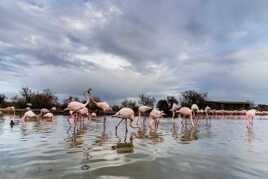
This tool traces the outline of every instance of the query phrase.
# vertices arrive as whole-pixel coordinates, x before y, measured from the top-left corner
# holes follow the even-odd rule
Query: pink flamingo
[[[44,119],[52,121],[54,117],[53,113],[49,112],[43,115],[43,119]]]
[[[42,117],[47,113],[51,112],[47,109],[46,108],[42,108],[40,111],[39,116]]]
[[[89,104],[91,92],[91,89],[89,89],[85,92],[85,96],[87,99],[86,103],[83,103],[75,101],[70,102],[65,110],[69,110],[71,115],[73,115],[74,119],[75,127],[76,129],[77,120],[78,122],[81,117],[81,113],[80,115],[79,111],[84,108]],[[69,120],[68,118],[68,122],[70,122]]]
[[[254,109],[250,109],[252,110],[248,110],[246,113],[245,119],[246,123],[246,127],[249,129],[250,127],[251,129],[253,125],[253,121],[254,119],[256,114],[256,110]]]
[[[195,127],[194,120],[193,122],[192,110],[190,108],[186,107],[181,107],[180,109],[175,112],[179,114],[182,116],[188,118],[186,117],[190,118],[192,125],[192,127]]]
[[[162,111],[157,110],[159,109],[154,109],[150,112],[149,117],[149,125],[150,129],[154,129],[152,130],[158,129],[160,118],[161,118],[166,114]]]
[[[13,114],[15,117],[15,107],[14,106],[10,106],[5,108],[4,108],[1,110],[5,113],[9,114]]]
[[[212,109],[208,106],[206,106],[205,109],[205,113],[207,117],[208,117],[211,110]]]
[[[180,106],[175,103],[174,102],[170,111],[172,112],[172,119],[175,120],[176,112],[178,110],[182,107]]]
[[[197,104],[193,104],[191,107],[193,120],[194,118],[196,121],[197,124],[198,116],[197,115],[199,111],[199,108]]]
[[[25,109],[27,110],[24,114],[22,118],[23,121],[28,120],[37,120],[38,118],[38,116],[28,107]]]
[[[45,108],[43,108],[40,110],[39,117],[46,119],[48,119],[52,120],[54,116],[52,112],[49,111],[56,111],[56,107],[52,107],[51,110],[49,110]]]
[[[80,110],[79,111],[79,112],[83,118],[88,118],[86,119],[90,120],[90,116],[91,116],[90,112],[89,112],[87,107],[85,107]]]
[[[93,98],[95,97],[90,96],[92,97],[90,97],[94,104],[100,109],[101,109],[101,111],[105,114],[112,111],[112,109],[107,102],[103,101],[102,102],[98,102]],[[106,116],[104,116],[104,120],[106,120]]]
[[[81,117],[81,119],[79,119],[83,121],[80,121],[80,125],[82,125],[83,128],[84,126],[84,120],[86,117],[89,121],[91,116],[90,112],[89,112],[87,107],[83,107],[83,108],[78,111],[78,112]]]
[[[91,112],[91,120],[96,120],[97,115],[94,111],[92,114]]]
[[[136,120],[136,124],[137,126],[141,117],[141,115],[144,115],[144,119],[143,122],[144,124],[145,118],[146,120],[145,113],[151,110],[153,108],[148,106],[142,105],[144,106],[140,106],[138,109],[138,114],[139,116],[137,122]]]
[[[133,128],[141,128],[137,125],[135,125],[133,124],[135,116],[134,117],[134,112],[131,108],[125,107],[121,109],[117,112],[117,113],[112,116],[112,117],[116,117],[121,118],[121,120],[116,126],[116,132],[117,134],[117,130],[122,121],[125,120],[126,132],[128,132],[127,125],[127,121],[129,118],[130,122],[130,127]]]
[[[11,107],[7,107],[1,110],[4,112],[5,113],[7,113],[12,115],[12,118],[10,115],[10,124],[12,128],[15,123],[14,121],[15,117],[15,107],[13,106],[9,106]],[[0,112],[1,114],[1,111]]]

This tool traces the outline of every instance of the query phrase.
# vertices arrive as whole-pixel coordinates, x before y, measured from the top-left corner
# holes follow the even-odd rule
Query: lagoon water
[[[268,120],[262,120],[258,119],[254,121],[254,126],[252,130],[246,130],[243,120],[218,119],[211,121],[211,127],[205,125],[204,121],[201,122],[197,132],[180,128],[169,119],[162,119],[157,133],[150,132],[147,130],[140,132],[130,129],[125,138],[124,124],[119,128],[116,136],[115,131],[115,126],[118,121],[117,119],[108,117],[104,127],[102,117],[98,118],[96,122],[87,122],[84,129],[79,130],[75,135],[66,121],[66,116],[57,116],[55,122],[30,122],[17,124],[12,129],[9,125],[9,121],[8,117],[0,118],[0,179],[71,179],[73,178],[82,179],[156,179],[161,178],[172,179],[218,178],[216,179],[268,178]]]

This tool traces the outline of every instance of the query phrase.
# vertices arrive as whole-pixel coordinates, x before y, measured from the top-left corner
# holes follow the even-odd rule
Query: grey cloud
[[[268,87],[257,81],[248,74],[254,71],[254,77],[259,79],[266,74],[265,69],[258,73],[257,69],[267,64],[260,59],[264,58],[259,54],[267,52],[255,50],[257,45],[267,45],[267,38],[264,38],[267,27],[266,23],[268,2],[263,0],[253,1],[248,0],[228,1],[199,0],[195,1],[163,1],[147,0],[128,1],[110,0],[100,1],[92,0],[87,1],[83,0],[75,1],[68,0],[62,1],[44,0],[40,1],[30,0],[25,1],[3,0],[0,4],[0,75],[5,75],[6,78],[0,78],[0,82],[9,79],[11,83],[16,79],[16,85],[9,85],[15,87],[28,85],[38,89],[50,87],[59,94],[80,94],[81,90],[90,86],[96,89],[96,95],[112,101],[128,97],[133,97],[142,92],[161,95],[178,92],[191,88],[209,92],[213,98],[252,99],[263,101],[260,96]],[[119,69],[107,69],[89,60],[81,59],[74,57],[82,54],[90,55],[88,58],[95,58],[91,54],[107,54],[130,64]],[[256,61],[249,61],[247,55],[234,55],[246,51],[252,51],[249,56]],[[244,59],[248,60],[247,64]]]

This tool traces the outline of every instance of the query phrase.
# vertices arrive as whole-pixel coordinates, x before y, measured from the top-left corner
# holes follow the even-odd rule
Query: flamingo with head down
[[[186,118],[189,118],[191,121],[192,127],[195,127],[195,124],[193,120],[192,111],[190,108],[186,107],[181,107],[180,109],[175,112]]]
[[[15,107],[14,106],[11,106],[7,107],[2,109],[2,110],[4,113],[11,114],[15,116]]]
[[[248,110],[246,113],[245,119],[246,123],[246,127],[249,129],[253,127],[253,121],[255,118],[256,114],[256,110],[255,109],[251,109],[252,110]]]
[[[15,113],[16,111],[14,106],[10,106],[8,107],[7,107],[3,109],[2,110],[1,112],[0,110],[0,114],[3,110],[4,114],[5,113],[12,115],[12,117],[10,117],[10,124],[12,128],[15,123],[14,121],[15,117]]]
[[[157,110],[159,109],[154,109],[150,112],[149,119],[149,125],[150,129],[154,130],[158,129],[159,124],[160,120],[160,118],[161,118],[166,114],[162,111]]]
[[[74,101],[70,102],[65,110],[66,112],[66,110],[70,111],[70,113],[72,116],[74,120],[75,127],[76,129],[77,122],[80,121],[81,117],[81,115],[79,111],[84,108],[89,104],[91,92],[91,89],[89,89],[84,93],[86,94],[84,94],[87,99],[86,103],[82,103],[77,101]],[[68,119],[69,124],[70,123],[70,119]]]
[[[197,104],[192,104],[191,109],[193,114],[193,118],[196,118],[197,114],[199,110],[199,108]]]
[[[52,107],[51,110],[45,109],[47,108],[42,108],[40,111],[39,116],[43,119],[51,121],[54,119],[54,113],[53,115],[52,110],[53,112],[56,111],[56,107]]]
[[[181,106],[176,104],[177,103],[173,103],[172,108],[170,110],[172,113],[172,119],[175,120],[176,112],[178,110],[182,107]]]
[[[128,132],[127,121],[129,118],[130,122],[130,127],[133,128],[141,128],[137,125],[133,124],[135,116],[134,117],[134,112],[131,108],[125,107],[121,109],[117,112],[117,113],[112,116],[112,117],[116,117],[121,118],[121,120],[116,126],[116,132],[117,134],[117,130],[122,121],[126,120],[125,121],[126,132]]]
[[[138,110],[138,116],[139,114],[138,119],[136,122],[136,124],[137,126],[141,117],[141,115],[146,115],[144,114],[152,109],[152,107],[147,106],[143,105],[139,107]],[[144,117],[143,124],[144,122],[146,118],[147,117]]]
[[[31,107],[27,107],[26,110],[27,110],[24,114],[22,118],[22,120],[37,120],[37,115],[29,108]]]
[[[211,108],[208,106],[205,107],[205,112],[206,116],[208,116],[210,111],[211,111]]]

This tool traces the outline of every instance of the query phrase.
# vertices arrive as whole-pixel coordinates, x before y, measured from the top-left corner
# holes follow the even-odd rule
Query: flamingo
[[[91,99],[96,106],[100,109],[102,109],[100,110],[104,113],[104,118],[103,122],[106,123],[106,115],[105,115],[107,112],[111,112],[112,110],[112,109],[107,102],[103,101],[102,102],[98,102],[93,98],[95,97],[91,96]]]
[[[195,118],[199,110],[199,108],[197,104],[193,104],[191,107],[192,112],[193,114],[194,119]]]
[[[68,110],[69,110],[71,115],[74,115],[74,119],[75,127],[76,128],[77,121],[79,120],[81,116],[79,112],[80,110],[84,108],[89,104],[91,92],[91,89],[89,89],[85,92],[85,96],[87,99],[86,103],[83,103],[75,101],[70,102],[65,110],[65,111]]]
[[[159,109],[154,109],[150,112],[149,117],[149,125],[151,129],[157,129],[159,125],[159,122],[160,118],[161,118],[166,114],[162,111],[157,110]],[[153,125],[154,123],[154,127]]]
[[[49,112],[44,115],[43,116],[44,119],[52,121],[54,116],[53,113]]]
[[[205,118],[207,127],[208,126],[210,126],[211,121],[209,117],[209,116],[211,109],[209,106],[206,106],[204,111],[205,113]]]
[[[125,120],[126,129],[126,133],[128,132],[127,123],[128,118],[131,122],[130,123],[130,127],[133,128],[141,128],[137,125],[135,125],[133,124],[135,116],[134,117],[134,112],[131,108],[125,107],[121,109],[117,112],[117,113],[112,116],[112,117],[116,117],[121,118],[121,120],[116,126],[116,133],[117,131],[117,130],[122,121]]]
[[[253,125],[253,121],[254,119],[256,114],[256,110],[254,109],[250,109],[252,110],[248,110],[246,113],[245,119],[246,121],[246,126],[249,130],[250,127],[251,129]]]
[[[4,113],[13,114],[15,117],[15,107],[14,106],[11,106],[7,107],[2,109],[2,110]]]
[[[90,120],[90,116],[91,116],[90,112],[89,112],[87,107],[83,107],[85,108],[80,109],[78,112],[81,117],[82,122],[81,120],[80,122],[80,125],[84,126],[84,120],[86,117],[89,121]]]
[[[88,108],[85,107],[83,108],[82,109],[78,111],[82,116],[84,118],[88,118],[89,121],[90,119],[90,115],[91,117],[90,111],[89,113]]]
[[[22,118],[22,120],[28,120],[37,119],[37,115],[28,107],[25,109],[27,110],[24,114]]]
[[[138,114],[139,112],[138,116],[139,115],[138,119],[136,123],[137,126],[140,119],[141,115],[141,114],[146,115],[144,114],[153,108],[148,106],[142,105],[144,106],[140,106],[138,109]],[[146,118],[144,115],[144,117],[143,124]]]
[[[95,120],[97,116],[95,112],[94,112],[92,113],[91,114],[91,119],[94,120]]]
[[[11,116],[13,117],[10,116],[11,121],[10,119],[10,125],[13,126],[15,124],[13,120],[14,118],[15,120],[15,107],[14,106],[11,106],[7,107],[1,110],[5,113],[13,115]]]
[[[56,107],[52,107],[51,110],[45,109],[47,108],[43,108],[40,110],[39,117],[41,117],[43,119],[49,120],[53,120],[54,115],[53,114],[53,113],[49,111],[56,111]]]
[[[206,106],[205,108],[205,112],[206,116],[208,116],[211,109],[209,106]]]
[[[96,106],[102,110],[102,112],[106,113],[107,112],[111,112],[112,110],[112,109],[107,102],[103,101],[104,102],[98,102],[93,98],[95,97],[90,96],[92,97],[90,97],[93,102]]]
[[[185,117],[189,117],[191,121],[192,125],[192,127],[195,127],[194,120],[193,122],[192,110],[190,108],[186,107],[181,107],[180,109],[175,112],[178,113],[183,116]]]
[[[172,112],[172,119],[175,120],[176,111],[180,109],[182,107],[180,106],[175,103],[174,102],[170,111]]]
[[[39,115],[41,118],[46,114],[50,112],[48,109],[44,108],[43,107],[40,111]]]

